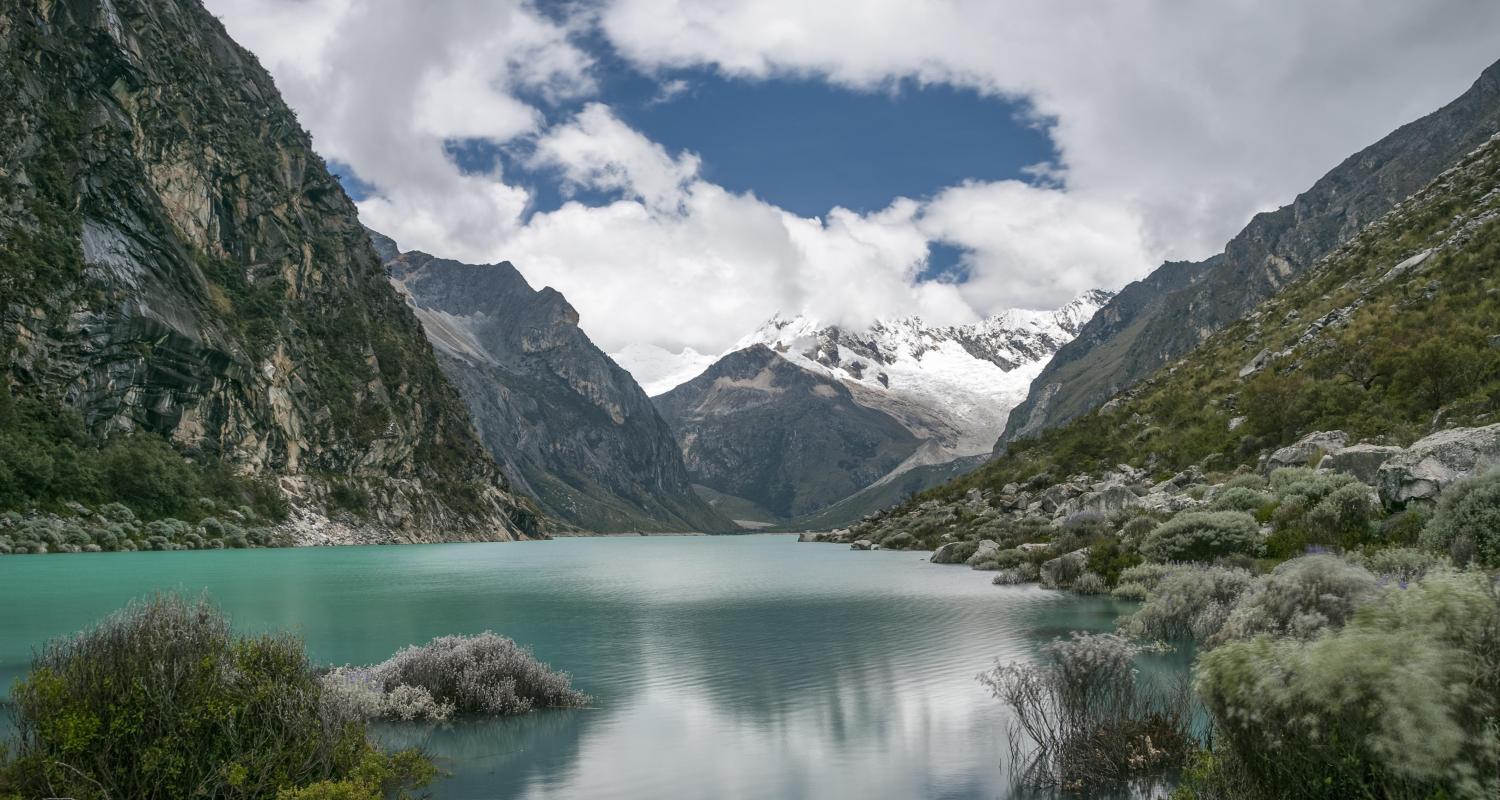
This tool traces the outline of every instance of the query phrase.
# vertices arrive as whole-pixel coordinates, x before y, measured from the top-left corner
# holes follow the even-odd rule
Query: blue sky
[[[1058,154],[1042,122],[1036,120],[1025,103],[945,85],[923,85],[908,79],[873,90],[856,90],[808,78],[784,77],[754,82],[729,78],[709,69],[679,70],[647,76],[611,53],[608,43],[592,38],[600,92],[586,101],[607,103],[620,119],[672,152],[691,151],[702,158],[701,177],[732,191],[751,194],[801,216],[817,217],[838,206],[866,214],[887,207],[895,197],[926,198],[963,181],[1034,180],[1025,168],[1057,160]],[[499,144],[480,138],[447,140],[447,155],[466,173],[485,173],[500,167],[507,181],[531,190],[530,213],[552,211],[570,199],[594,205],[615,199],[620,193],[568,186],[555,169],[529,167],[526,141]],[[573,115],[585,101],[552,102],[532,92],[528,98],[553,121]],[[348,164],[334,165],[350,196],[362,200],[375,190]],[[954,275],[960,249],[936,244],[933,275]]]

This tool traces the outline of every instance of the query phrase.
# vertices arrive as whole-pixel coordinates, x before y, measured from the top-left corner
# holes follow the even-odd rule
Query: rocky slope
[[[707,373],[656,398],[660,409],[676,431],[695,481],[717,492],[752,502],[763,513],[754,519],[797,526],[842,524],[979,465],[1002,427],[1007,413],[1049,355],[1070,339],[1110,294],[1096,290],[1055,311],[1008,311],[971,326],[931,327],[914,318],[876,323],[862,330],[823,325],[803,317],[771,319]],[[838,444],[809,436],[810,425]]]
[[[167,438],[188,467],[222,460],[244,475],[272,478],[292,502],[296,530],[340,542],[360,533],[391,540],[509,539],[539,532],[535,509],[512,493],[469,424],[463,402],[442,375],[415,317],[389,284],[354,210],[254,57],[231,41],[218,21],[193,0],[108,0],[104,2],[0,3],[0,341],[6,357],[2,382],[8,397],[77,410],[90,436],[102,441],[134,432]]]
[[[908,533],[895,546],[938,546],[948,533],[962,538],[984,524],[1026,529],[1043,539],[1072,524],[1081,511],[1103,516],[1133,506],[1166,514],[1208,503],[1233,473],[1267,474],[1279,467],[1311,467],[1355,477],[1390,511],[1430,503],[1447,485],[1500,463],[1500,257],[1500,138],[1498,133],[1409,198],[1195,350],[1104,404],[1099,410],[1015,443],[984,467],[878,515],[844,536],[878,543]],[[1279,543],[1287,557],[1323,530],[1316,524]],[[1371,534],[1377,544],[1407,544],[1396,529]]]
[[[1143,280],[1126,287],[1085,326],[1074,341],[1062,347],[1032,384],[1026,400],[1014,410],[997,447],[1078,417],[1199,345],[1209,336],[1238,319],[1455,162],[1500,129],[1500,65],[1491,65],[1467,92],[1438,111],[1405,126],[1344,161],[1286,207],[1256,216],[1218,255],[1199,263],[1168,263]]]
[[[819,510],[833,501],[853,494],[896,468],[916,451],[922,443],[893,417],[860,404],[846,385],[793,364],[762,344],[728,354],[697,378],[655,399],[656,405],[676,433],[692,480],[720,493],[744,499],[782,520]]]
[[[578,325],[578,313],[551,287],[534,290],[511,264],[469,265],[416,252],[401,252],[390,238],[371,234],[394,283],[415,310],[445,372],[464,396],[482,439],[517,488],[536,498],[544,510],[586,531],[711,531],[732,527],[693,492],[672,432],[635,381],[592,343]]]

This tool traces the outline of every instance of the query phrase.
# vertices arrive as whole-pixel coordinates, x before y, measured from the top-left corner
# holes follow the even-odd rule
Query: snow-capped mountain
[[[614,357],[627,370],[641,369],[654,387],[675,386],[652,399],[675,432],[694,481],[724,495],[745,499],[781,518],[806,516],[846,499],[851,485],[859,492],[881,485],[915,469],[988,454],[1003,429],[1010,409],[1024,400],[1029,385],[1055,351],[1070,340],[1113,294],[1096,289],[1053,311],[1012,310],[966,326],[929,326],[914,317],[883,321],[858,329],[824,324],[805,316],[775,317],[744,338],[702,374],[684,382],[679,378],[695,366],[685,357],[641,347]],[[753,486],[753,476],[775,476],[776,487]],[[829,481],[832,472],[845,473],[849,480]],[[860,458],[861,451],[879,455],[878,462]]]
[[[806,317],[775,317],[736,344],[735,351],[761,343],[798,366],[832,377],[850,387],[859,403],[889,413],[928,444],[907,467],[989,452],[1003,428],[1010,409],[1024,399],[1030,383],[1054,351],[1072,339],[1093,313],[1113,296],[1108,291],[1094,290],[1053,311],[1009,310],[970,325],[930,327],[916,317],[877,322],[863,330],[826,326]]]

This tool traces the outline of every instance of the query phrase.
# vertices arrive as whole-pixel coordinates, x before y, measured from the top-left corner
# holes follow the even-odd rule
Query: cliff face
[[[696,482],[716,492],[751,503],[774,519],[784,520],[815,512],[860,490],[891,471],[916,452],[922,442],[891,415],[858,403],[849,387],[835,379],[795,365],[764,345],[757,344],[725,356],[697,378],[655,398],[656,405],[676,433],[688,468]]]
[[[578,325],[579,316],[562,295],[549,287],[536,292],[511,264],[469,265],[416,252],[401,253],[390,238],[371,234],[394,283],[414,307],[444,370],[468,403],[482,440],[516,486],[537,499],[544,510],[587,531],[696,531],[725,529],[731,525],[693,492],[680,453],[668,427],[634,379],[593,344]]]
[[[354,521],[402,540],[513,538],[537,531],[538,519],[528,502],[516,498],[477,440],[458,395],[442,376],[417,320],[390,285],[351,204],[254,58],[231,40],[218,21],[192,0],[61,0],[46,2],[4,0],[0,5],[0,337],[10,391],[75,407],[97,438],[139,429],[164,434],[186,457],[214,456],[250,475],[275,476],[301,515],[321,516],[334,489],[363,498]]]
[[[1143,280],[1130,285],[1095,315],[1075,340],[1062,348],[1032,384],[1027,400],[1012,412],[996,452],[1009,442],[1083,415],[1164,365],[1179,358],[1274,294],[1296,277],[1500,130],[1500,65],[1488,68],[1466,93],[1439,110],[1401,128],[1344,161],[1286,207],[1256,216],[1218,255],[1200,263],[1168,263]]]

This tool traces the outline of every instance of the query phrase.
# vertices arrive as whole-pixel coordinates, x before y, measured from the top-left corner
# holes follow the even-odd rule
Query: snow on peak
[[[655,345],[645,344],[633,344],[609,355],[616,363],[630,373],[648,396],[660,395],[694,378],[718,360],[716,356],[703,354],[690,347],[676,353]]]
[[[860,403],[881,409],[905,423],[916,435],[938,444],[939,460],[990,452],[1011,409],[1025,398],[1031,382],[1054,352],[1073,338],[1092,315],[1114,295],[1094,289],[1057,310],[1006,310],[978,323],[955,326],[928,326],[917,316],[877,321],[861,329],[824,325],[806,316],[775,316],[735,345],[736,350],[758,344],[766,345],[799,366],[834,378],[851,387]]]

